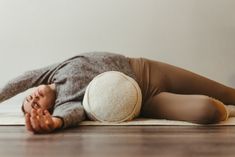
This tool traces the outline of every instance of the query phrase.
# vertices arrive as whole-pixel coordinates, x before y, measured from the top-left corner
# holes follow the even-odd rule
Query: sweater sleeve
[[[60,105],[55,108],[53,113],[52,116],[61,118],[63,121],[63,128],[74,127],[72,126],[77,126],[79,123],[80,122],[84,120],[86,116],[85,117],[85,112],[83,107],[80,101],[71,101]]]
[[[30,88],[35,87],[41,84],[47,84],[49,78],[53,68],[56,65],[53,65],[39,69],[28,71],[17,77],[11,80],[5,85],[2,87],[0,87],[0,103],[20,93],[25,91]]]

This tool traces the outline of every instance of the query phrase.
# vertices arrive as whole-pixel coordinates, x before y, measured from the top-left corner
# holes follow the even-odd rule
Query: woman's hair
[[[22,114],[26,114],[25,110],[24,109],[24,100],[21,106],[21,111],[24,113]]]

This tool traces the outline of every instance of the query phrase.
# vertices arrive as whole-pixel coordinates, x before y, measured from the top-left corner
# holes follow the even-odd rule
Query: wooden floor
[[[62,157],[60,156],[69,157],[88,157],[92,156],[97,157],[150,157],[154,156],[175,157],[193,157],[208,156],[219,157],[223,156],[230,157],[235,156],[235,127],[227,126],[214,126],[210,127],[198,126],[84,126],[74,129],[70,129],[63,132],[58,132],[54,134],[44,135],[36,135],[30,134],[25,130],[23,126],[0,126],[0,157]]]

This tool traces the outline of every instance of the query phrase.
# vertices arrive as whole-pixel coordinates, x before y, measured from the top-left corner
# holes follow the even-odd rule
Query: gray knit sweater
[[[54,83],[56,86],[56,99],[53,114],[53,116],[62,118],[64,123],[63,127],[65,128],[78,125],[79,122],[85,119],[85,113],[82,104],[83,97],[87,86],[92,79],[99,74],[106,71],[118,71],[122,72],[135,79],[136,78],[128,62],[128,58],[122,55],[112,53],[102,52],[92,52],[90,53],[84,53],[59,63],[39,69],[29,71],[8,82],[7,84],[0,89],[0,103],[30,88],[35,87],[42,84],[50,84]]]

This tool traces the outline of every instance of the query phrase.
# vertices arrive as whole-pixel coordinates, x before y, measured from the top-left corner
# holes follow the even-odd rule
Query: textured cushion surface
[[[135,117],[139,114],[141,106],[141,102],[142,98],[141,91],[136,81],[132,78],[120,72],[114,71],[109,71],[101,74],[95,77],[89,84],[86,90],[83,101],[83,105],[85,110],[87,114],[90,119],[99,121],[108,122],[121,122],[133,119]]]

